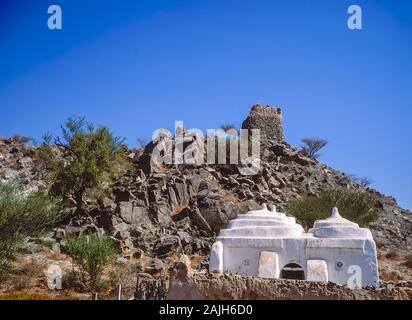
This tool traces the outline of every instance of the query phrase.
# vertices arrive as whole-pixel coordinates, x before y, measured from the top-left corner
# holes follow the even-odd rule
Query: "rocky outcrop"
[[[36,191],[40,187],[45,185],[41,178],[40,173],[35,168],[34,162],[35,148],[28,143],[30,139],[20,136],[16,136],[12,138],[6,139],[0,137],[0,182],[10,182],[19,183],[26,192]]]
[[[375,222],[373,222],[368,226],[372,232],[374,238],[378,245],[388,250],[396,250],[408,254],[412,251],[412,216],[411,212],[400,207],[399,206],[393,197],[388,197],[374,190],[369,190],[378,196],[380,205],[382,209],[382,213]]]
[[[135,293],[135,300],[162,300],[166,297],[167,293],[168,285],[168,279],[159,279],[153,278],[150,274],[144,273],[140,273],[137,277],[137,288],[139,288]]]
[[[55,238],[63,242],[67,235],[89,233],[109,233],[125,257],[145,257],[164,260],[182,254],[203,256],[204,260],[199,263],[199,268],[207,268],[207,258],[216,235],[236,214],[255,209],[262,203],[270,203],[281,207],[288,200],[306,195],[316,195],[324,189],[342,188],[364,191],[365,189],[346,175],[302,154],[300,150],[283,141],[283,133],[280,111],[266,106],[254,106],[248,118],[244,123],[244,128],[262,128],[267,138],[262,154],[261,169],[257,174],[248,176],[242,174],[238,166],[234,165],[203,164],[198,166],[166,164],[154,167],[150,160],[151,154],[156,145],[152,141],[144,149],[128,150],[128,156],[132,164],[131,168],[114,182],[107,191],[107,195],[97,203],[91,201],[86,203],[85,214],[81,216],[71,215],[55,232]],[[381,194],[374,190],[369,189],[366,191],[377,194],[383,212],[377,221],[369,226],[378,245],[387,248],[395,248],[406,253],[412,249],[412,214],[397,205],[395,199]],[[16,137],[9,139],[0,139],[0,180],[5,181],[17,180],[23,183],[27,190],[33,190],[45,184],[35,163],[36,148],[27,144],[26,140]],[[191,141],[185,143],[185,148],[190,148]]]

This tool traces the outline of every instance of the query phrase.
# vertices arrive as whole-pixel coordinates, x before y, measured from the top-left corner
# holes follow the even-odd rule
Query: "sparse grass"
[[[21,268],[17,269],[17,274],[23,274],[32,277],[37,277],[43,275],[43,272],[46,266],[44,263],[39,262],[35,260],[31,260],[23,264]]]
[[[122,294],[123,298],[127,298],[132,297],[136,288],[136,273],[144,269],[140,263],[129,263],[125,264],[121,263],[122,264],[115,264],[111,271],[109,272],[108,277],[107,283],[110,290],[110,294],[113,295],[117,284],[122,284]]]
[[[44,264],[34,261],[29,261],[15,268],[11,269],[8,273],[4,278],[9,284],[12,291],[21,291],[29,288],[33,286],[39,278],[43,277],[43,273],[45,266]]]
[[[75,296],[69,295],[51,295],[43,293],[19,292],[13,292],[15,293],[0,294],[0,300],[79,300],[79,298]]]
[[[398,252],[394,250],[392,250],[388,251],[385,255],[385,258],[393,260],[395,260],[400,257],[399,256]]]
[[[37,239],[39,240],[35,241],[37,243],[47,248],[52,249],[53,245],[55,242],[55,241],[51,239],[49,240]]]
[[[44,256],[51,260],[55,260],[57,261],[62,260],[66,260],[67,258],[67,256],[61,253],[59,253],[51,249],[47,248],[48,249],[45,249],[41,252],[45,255]]]
[[[399,272],[395,271],[382,271],[380,274],[380,276],[381,280],[388,281],[396,281],[403,280],[403,277]]]
[[[408,268],[412,268],[412,255],[407,255],[405,258],[405,259],[404,266],[405,264]]]

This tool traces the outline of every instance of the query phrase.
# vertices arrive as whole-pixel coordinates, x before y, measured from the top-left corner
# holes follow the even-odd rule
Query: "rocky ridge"
[[[87,233],[108,233],[113,237],[122,253],[120,260],[142,259],[147,272],[158,275],[167,272],[167,268],[182,254],[192,256],[192,267],[201,270],[207,268],[210,248],[219,230],[225,227],[235,215],[258,207],[260,203],[272,203],[281,207],[287,200],[306,195],[317,195],[321,190],[341,187],[354,190],[365,190],[362,186],[353,181],[350,177],[313,159],[306,156],[298,149],[281,140],[267,141],[263,152],[260,173],[250,176],[242,175],[241,168],[233,165],[173,165],[153,166],[149,160],[155,144],[150,143],[144,149],[130,150],[128,155],[133,166],[110,187],[108,195],[96,203],[92,201],[86,201],[86,214],[82,216],[74,216],[54,231],[53,240],[64,245],[65,236]],[[379,197],[379,204],[383,211],[378,220],[369,226],[379,247],[389,250],[395,249],[406,254],[410,252],[412,245],[412,216],[410,212],[398,206],[395,199],[384,195],[373,189],[366,189]],[[35,190],[45,185],[36,166],[35,159],[36,147],[29,145],[25,139],[17,137],[8,139],[0,139],[0,181],[19,181],[27,191]],[[184,147],[188,149],[193,141],[189,141]]]

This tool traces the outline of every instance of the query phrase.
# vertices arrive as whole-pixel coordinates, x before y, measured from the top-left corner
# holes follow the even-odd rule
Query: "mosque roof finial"
[[[334,207],[332,210],[331,217],[334,218],[341,218],[341,217],[337,208],[338,207]]]

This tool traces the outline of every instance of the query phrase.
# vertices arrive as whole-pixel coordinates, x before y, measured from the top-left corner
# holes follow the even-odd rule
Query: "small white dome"
[[[340,216],[337,208],[335,207],[332,211],[330,218],[315,221],[313,228],[309,230],[309,233],[312,233],[314,237],[323,238],[373,238],[369,230],[365,228],[360,228],[359,225],[344,218]]]
[[[265,204],[258,210],[252,210],[245,214],[238,214],[236,218],[229,223],[227,229],[221,230],[219,237],[230,238],[234,237],[269,238],[292,237],[302,235],[304,231],[302,226],[296,223],[296,219],[293,217],[287,217],[286,214],[276,211],[276,209],[273,205],[270,212]]]

